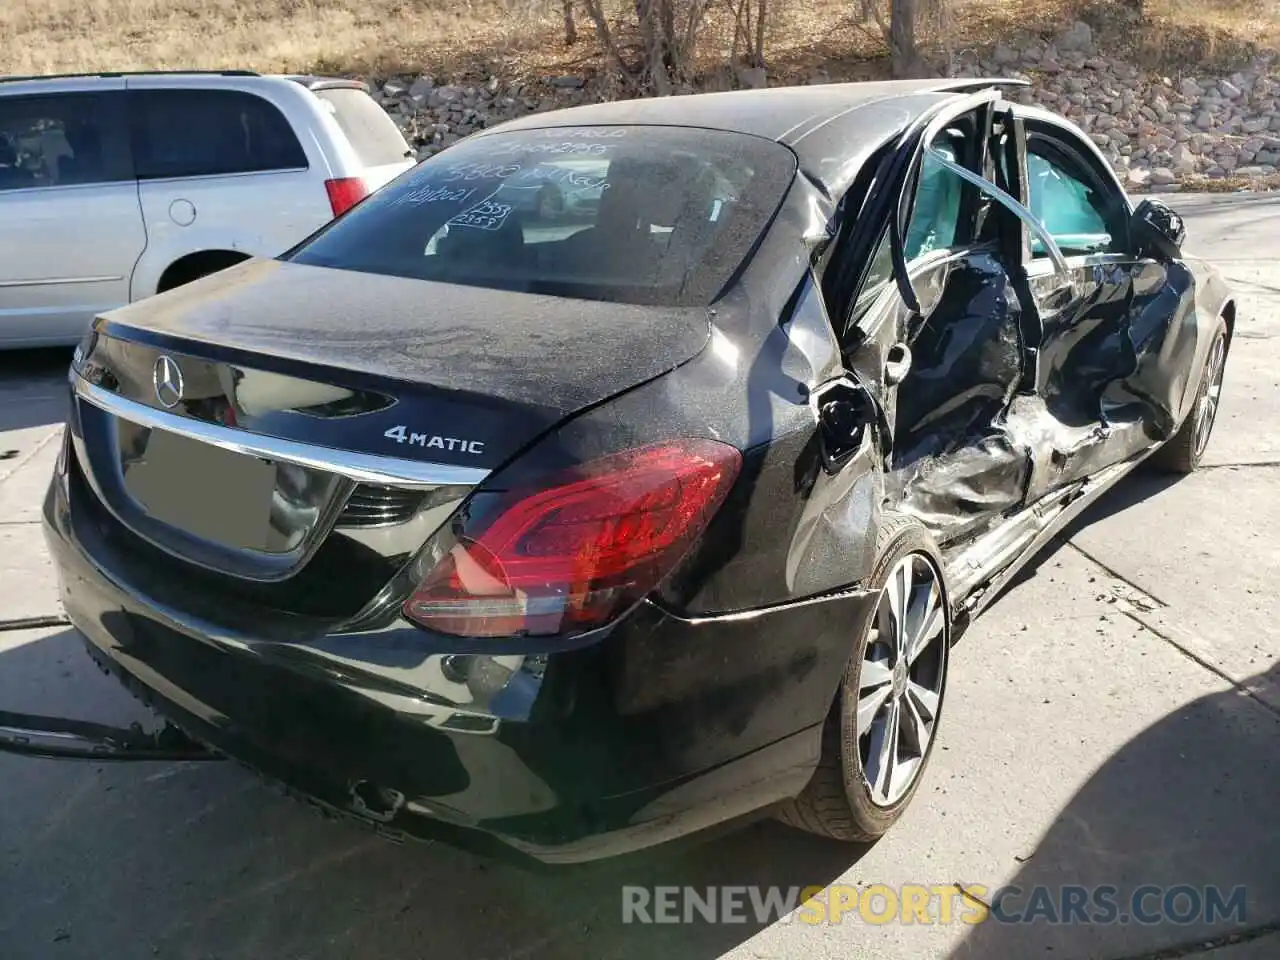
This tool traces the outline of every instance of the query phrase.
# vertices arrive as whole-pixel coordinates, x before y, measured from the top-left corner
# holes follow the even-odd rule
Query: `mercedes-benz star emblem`
[[[182,372],[176,361],[167,356],[163,355],[156,360],[153,370],[153,380],[155,395],[159,403],[166,408],[173,408],[183,399],[184,387]]]

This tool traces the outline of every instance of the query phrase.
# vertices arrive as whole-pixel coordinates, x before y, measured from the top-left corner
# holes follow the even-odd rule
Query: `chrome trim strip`
[[[72,377],[77,397],[110,414],[144,427],[159,429],[230,451],[333,473],[357,482],[403,487],[476,486],[490,474],[486,469],[421,462],[327,448],[276,437],[248,433],[232,428],[190,419],[155,409],[102,389],[77,375]]]
[[[155,184],[163,185],[179,182],[220,180],[224,179],[267,176],[286,174],[308,173],[312,167],[308,166],[276,168],[257,170],[237,171],[225,173],[157,176],[151,177],[140,177],[136,180],[140,185]]]
[[[105,282],[114,282],[123,280],[123,276],[93,276],[84,277],[0,281],[0,288],[9,288],[79,284]]]
[[[1066,264],[1072,270],[1088,269],[1100,266],[1121,265],[1134,263],[1135,259],[1131,254],[1099,253],[1097,254],[1083,254],[1064,257]],[[1039,257],[1029,262],[1026,267],[1026,275],[1030,279],[1052,276],[1058,271],[1054,263],[1045,257]]]
[[[821,594],[742,611],[699,615],[691,615],[678,613],[650,597],[644,599],[641,603],[658,611],[672,619],[688,625],[741,622],[752,621],[776,613],[852,597],[862,597],[874,595],[875,591],[860,583],[851,586]]]
[[[956,558],[946,565],[948,589],[960,598],[952,604],[953,610],[965,612],[974,619],[995,601],[1023,567],[1069,524],[1119,482],[1134,471],[1156,448],[1152,448],[1130,459],[1111,466],[1079,482],[1078,486],[1047,494],[1040,503],[1027,506],[1015,518],[1035,512],[1040,526],[1030,528],[1025,538],[1002,550],[1003,555],[1013,554],[1011,558],[1002,561],[1003,565],[990,561],[979,568],[962,571],[956,569]],[[1080,491],[1078,496],[1064,504],[1052,504],[1054,512],[1046,519],[1043,500],[1054,497],[1060,498],[1076,490]]]

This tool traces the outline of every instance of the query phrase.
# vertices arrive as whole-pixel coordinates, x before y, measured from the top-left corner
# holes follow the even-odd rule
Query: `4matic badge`
[[[409,443],[423,447],[477,455],[483,454],[484,442],[444,436],[412,432],[404,425],[397,425],[386,431],[384,435],[400,444]]]

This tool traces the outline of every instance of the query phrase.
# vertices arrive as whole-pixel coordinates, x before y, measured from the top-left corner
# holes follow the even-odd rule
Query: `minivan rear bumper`
[[[645,603],[603,639],[587,647],[548,655],[540,675],[518,673],[480,709],[450,712],[437,693],[392,685],[377,670],[361,637],[328,636],[312,644],[233,637],[146,597],[109,568],[110,553],[94,532],[101,519],[75,509],[76,489],[56,475],[44,504],[45,533],[60,579],[63,606],[96,660],[185,733],[328,809],[363,821],[394,837],[415,837],[543,863],[582,862],[630,852],[758,812],[803,790],[818,760],[822,725],[853,643],[854,630],[875,598],[853,592],[758,613],[689,621]],[[403,641],[385,656],[429,662],[436,655],[408,649]],[[328,662],[317,653],[336,651]]]

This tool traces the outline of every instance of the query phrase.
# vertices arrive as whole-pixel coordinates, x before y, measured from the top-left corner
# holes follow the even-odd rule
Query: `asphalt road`
[[[688,849],[549,878],[482,861],[440,846],[396,847],[348,826],[321,821],[228,764],[95,765],[0,757],[0,956],[3,960],[177,958],[232,960],[560,958],[881,958],[1113,960],[1181,956],[1258,960],[1280,956],[1280,403],[1280,197],[1179,197],[1195,251],[1221,264],[1240,290],[1242,311],[1207,469],[1179,482],[1135,476],[1099,504],[984,617],[956,650],[944,729],[925,785],[903,823],[872,849],[831,846],[768,823]],[[852,909],[840,923],[622,924],[622,884],[826,886],[864,889],[875,884],[964,885],[975,897],[1006,884],[1059,890],[1064,884],[1245,889],[1245,922],[1017,924],[951,922],[868,922]],[[62,413],[59,385],[65,354],[0,356],[0,619],[58,614],[57,602],[36,519]],[[0,706],[118,721],[144,717],[137,706],[88,664],[69,629],[0,631]]]

